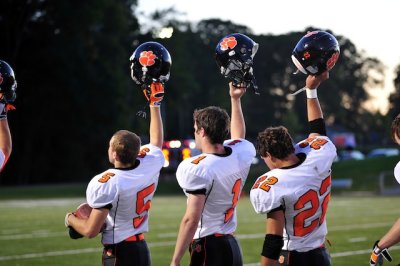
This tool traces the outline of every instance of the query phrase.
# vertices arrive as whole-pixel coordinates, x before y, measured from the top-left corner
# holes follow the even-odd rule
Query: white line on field
[[[0,261],[4,261],[13,260],[35,258],[67,255],[74,254],[92,253],[97,252],[101,252],[101,248],[86,248],[88,249],[69,250],[48,252],[42,253],[36,253],[17,255],[4,256],[0,256]],[[57,237],[61,235],[65,235],[65,232],[35,232],[31,234],[7,235],[0,236],[0,240],[5,240],[26,239],[42,237]],[[370,223],[372,224],[354,225],[350,225],[330,227],[328,231],[341,231],[350,230],[356,228],[366,228],[386,227],[391,225],[391,223]],[[370,248],[365,250],[351,251],[331,254],[331,257],[343,257],[347,256],[363,254],[367,254],[371,252]],[[239,234],[235,236],[240,239],[248,239],[263,238],[265,234]],[[172,241],[166,241],[168,242],[149,243],[149,247],[157,247],[174,246],[176,242]],[[170,237],[177,236],[170,233],[165,234],[161,234],[161,237]],[[246,266],[255,266],[260,265],[256,263],[243,265]],[[395,250],[400,249],[400,246],[395,246],[390,249]],[[354,241],[358,241],[360,239],[353,239]]]
[[[351,243],[362,242],[363,242],[367,240],[367,237],[359,237],[355,238],[351,238],[347,240]]]
[[[0,261],[4,261],[22,259],[38,258],[45,257],[59,256],[68,255],[72,255],[79,254],[100,252],[103,250],[100,248],[85,248],[87,249],[66,250],[62,251],[58,251],[39,253],[35,253],[18,255],[2,256],[0,257]],[[175,245],[175,241],[168,241],[170,242],[150,243],[149,242],[149,247],[156,247],[173,246]]]
[[[65,232],[38,232],[40,233],[22,234],[14,234],[0,235],[0,240],[4,240],[27,239],[31,239],[41,237],[39,238],[52,237],[56,237],[68,234]],[[392,223],[372,223],[368,224],[346,225],[340,226],[336,226],[328,227],[328,232],[339,231],[344,231],[356,229],[365,229],[383,227],[388,227],[392,225]],[[262,239],[266,234],[239,234],[235,235],[240,239],[252,239],[261,237]],[[163,233],[158,235],[158,237],[163,238],[176,237],[176,232],[169,232]]]
[[[79,254],[101,252],[101,248],[85,248],[87,249],[66,250],[41,253],[35,253],[18,255],[2,256],[0,257],[0,261],[4,261],[24,259],[38,258],[55,256],[74,255]],[[344,257],[358,255],[367,254],[371,253],[371,249],[366,249],[362,250],[349,251],[345,252],[331,253],[331,258],[338,257]],[[159,247],[174,246],[176,242],[172,241],[167,241],[169,242],[149,243],[149,247]],[[244,264],[244,266],[258,266],[260,263],[251,263],[249,264]],[[393,246],[390,250],[396,250],[400,249],[400,246]]]
[[[332,252],[331,257],[343,257],[355,255],[367,254],[371,253],[372,250],[370,249],[364,249],[366,250],[361,250],[351,251],[343,252],[333,253]],[[396,250],[400,249],[400,246],[394,246],[389,249],[391,250]]]

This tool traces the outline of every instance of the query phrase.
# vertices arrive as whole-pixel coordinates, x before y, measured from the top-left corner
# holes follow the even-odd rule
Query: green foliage
[[[214,59],[215,45],[227,33],[240,32],[248,35],[260,45],[255,61],[255,73],[261,96],[256,96],[250,90],[242,101],[247,128],[247,138],[254,140],[258,132],[269,126],[283,124],[291,128],[293,136],[304,131],[306,126],[305,100],[303,96],[291,97],[286,95],[304,86],[305,75],[292,75],[295,69],[290,57],[293,47],[309,28],[302,32],[291,32],[280,35],[254,35],[249,27],[218,19],[206,19],[195,25],[176,19],[180,16],[173,8],[154,12],[148,24],[140,26],[134,12],[137,5],[137,0],[111,1],[107,0],[71,1],[34,0],[30,1],[0,1],[0,29],[4,38],[0,43],[0,58],[7,61],[15,68],[18,84],[17,111],[8,115],[13,138],[13,152],[7,165],[0,177],[0,184],[17,184],[79,182],[86,182],[95,174],[108,167],[106,152],[108,140],[114,131],[123,128],[135,131],[147,142],[148,132],[148,120],[139,119],[135,114],[145,102],[140,92],[130,79],[129,57],[138,45],[146,41],[158,41],[166,46],[172,57],[171,79],[166,85],[165,101],[162,106],[166,139],[192,137],[193,128],[192,113],[194,109],[216,104],[229,110],[230,106],[227,81],[221,76]],[[380,84],[380,79],[371,79],[370,72],[382,73],[382,66],[378,60],[364,57],[350,40],[343,36],[337,36],[341,46],[341,57],[331,73],[331,78],[319,90],[320,99],[328,124],[340,125],[356,133],[358,143],[388,143],[387,128],[390,119],[366,111],[361,104],[368,98],[365,87],[369,84]],[[174,32],[170,39],[159,39],[153,35],[158,27],[173,26]]]
[[[378,178],[381,172],[392,172],[397,163],[400,161],[400,156],[392,156],[390,157],[384,157],[368,158],[364,160],[351,160],[341,161],[333,164],[332,169],[332,178],[350,178],[353,180],[353,184],[351,190],[355,190],[377,192],[379,188],[378,184],[379,184]]]

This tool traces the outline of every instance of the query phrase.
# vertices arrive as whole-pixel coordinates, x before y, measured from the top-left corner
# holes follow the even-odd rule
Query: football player
[[[317,87],[325,80],[329,78],[329,72],[326,71],[319,75],[309,75],[306,80],[307,108],[309,131],[308,138],[294,145],[291,137],[286,128],[282,126],[276,127],[270,127],[259,133],[257,140],[257,151],[270,170],[258,178],[252,188],[250,195],[251,202],[256,212],[260,214],[266,215],[266,233],[261,255],[261,266],[281,265],[300,266],[330,266],[330,257],[324,246],[327,227],[325,218],[330,197],[331,185],[331,166],[336,156],[336,148],[327,136],[322,111],[317,96]]]
[[[372,253],[370,257],[370,266],[379,266],[383,264],[383,258],[389,261],[393,261],[387,249],[400,242],[400,219],[398,219],[391,228],[381,239],[376,241],[373,247]],[[400,114],[392,121],[391,130],[392,138],[394,142],[400,145]],[[400,162],[398,162],[394,170],[394,175],[397,181],[400,183]]]
[[[14,72],[10,65],[4,61],[0,60],[0,152],[0,171],[2,171],[4,167],[7,162],[12,150],[12,140],[8,123],[7,114],[8,110],[12,110],[15,108],[10,104],[14,101],[16,97],[16,89],[17,85]]]
[[[233,235],[237,227],[236,207],[250,168],[251,163],[255,155],[255,149],[252,143],[245,139],[245,123],[242,112],[240,99],[246,91],[246,86],[242,84],[235,86],[231,83],[229,84],[231,100],[231,120],[225,110],[218,107],[213,106],[194,111],[194,131],[196,147],[201,150],[202,154],[186,159],[180,163],[176,174],[178,182],[187,197],[187,207],[181,222],[173,257],[170,265],[180,265],[181,259],[189,246],[190,256],[190,265],[242,265],[242,254],[239,243]],[[226,139],[230,130],[230,139]]]
[[[147,266],[151,264],[150,253],[143,234],[148,231],[149,211],[154,193],[157,187],[159,175],[164,162],[164,157],[161,149],[163,142],[163,125],[160,112],[160,106],[164,93],[163,83],[168,79],[161,80],[159,69],[168,73],[171,62],[168,51],[159,43],[151,42],[143,44],[137,48],[131,58],[132,75],[141,86],[150,106],[150,143],[141,147],[141,139],[135,134],[126,130],[119,130],[112,137],[109,143],[108,158],[113,167],[94,177],[87,187],[86,196],[88,204],[93,208],[88,219],[79,218],[72,213],[67,213],[65,220],[66,226],[70,227],[70,236],[82,235],[91,239],[101,232],[103,245],[102,266]]]
[[[182,219],[172,260],[170,266],[180,265],[183,255],[189,246],[190,256],[190,266],[213,265],[238,266],[243,265],[242,253],[239,243],[233,235],[237,227],[236,208],[243,187],[246,181],[252,161],[255,156],[255,150],[254,145],[245,139],[246,128],[241,106],[241,98],[249,87],[256,89],[255,79],[253,73],[253,59],[259,45],[246,35],[235,33],[226,36],[220,40],[216,47],[215,54],[215,60],[223,76],[229,79],[229,92],[231,99],[231,119],[224,109],[213,106],[193,111],[194,131],[196,147],[201,150],[202,154],[186,159],[179,164],[176,175],[177,180],[187,197],[187,204],[186,211]],[[227,139],[230,131],[230,139]]]

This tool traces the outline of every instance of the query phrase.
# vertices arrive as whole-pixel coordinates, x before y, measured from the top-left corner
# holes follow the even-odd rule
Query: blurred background
[[[392,2],[376,8],[371,0],[358,7],[352,7],[343,0],[328,4],[312,1],[303,7],[286,0],[268,4],[264,1],[246,1],[240,5],[223,3],[182,1],[92,0],[2,0],[0,4],[0,59],[7,61],[13,67],[18,82],[16,108],[8,117],[13,139],[13,151],[8,163],[0,176],[0,186],[11,186],[87,182],[97,173],[109,167],[107,156],[108,140],[117,129],[132,130],[141,136],[144,143],[148,141],[148,120],[135,116],[145,103],[144,97],[130,78],[129,56],[141,42],[158,41],[168,49],[172,57],[171,77],[166,86],[166,95],[161,108],[164,121],[166,142],[164,154],[172,158],[160,177],[168,179],[179,161],[195,152],[191,143],[193,128],[192,113],[195,108],[216,105],[229,109],[228,82],[221,76],[214,60],[215,46],[223,36],[235,32],[246,34],[261,45],[255,57],[255,74],[261,95],[257,97],[250,90],[242,101],[247,127],[247,139],[254,141],[258,132],[269,126],[283,124],[290,130],[297,141],[306,135],[305,96],[292,97],[287,95],[304,86],[305,75],[293,75],[295,68],[290,58],[291,53],[298,40],[309,30],[319,29],[328,31],[337,37],[341,48],[341,55],[329,79],[319,90],[319,98],[324,111],[329,134],[339,149],[338,161],[346,158],[362,160],[370,156],[398,155],[398,150],[390,138],[390,123],[400,110],[400,51],[391,45],[400,43],[392,30],[396,24],[390,14],[397,10]]]

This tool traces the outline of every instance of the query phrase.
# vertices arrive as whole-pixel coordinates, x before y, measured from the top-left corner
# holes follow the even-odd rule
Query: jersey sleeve
[[[140,160],[141,164],[144,164],[149,165],[150,169],[154,169],[158,171],[162,168],[164,164],[165,158],[160,148],[154,145],[150,144],[145,144],[147,145],[142,146],[139,153],[138,158]]]
[[[6,161],[6,157],[3,151],[4,150],[0,150],[0,170],[2,170],[5,165]]]
[[[192,158],[183,161],[178,167],[176,174],[177,180],[180,186],[185,193],[196,191],[205,190],[206,193],[210,191],[212,183],[210,176],[206,174],[202,174],[202,171],[197,171],[199,170],[194,168],[199,165],[192,165],[190,161],[194,159]]]
[[[109,173],[104,171],[104,173],[96,176],[90,181],[86,191],[86,196],[88,204],[93,208],[103,208],[108,206],[113,203],[118,194],[117,188],[114,182],[102,182],[103,177]]]
[[[232,139],[224,141],[224,146],[232,148],[238,155],[239,159],[239,161],[244,163],[247,164],[251,164],[253,160],[256,155],[256,151],[254,145],[250,142],[245,139]]]
[[[296,146],[296,153],[300,152],[307,153],[308,161],[312,164],[314,169],[320,174],[330,171],[332,164],[337,156],[336,147],[328,137],[324,136],[319,136],[299,142]]]
[[[258,187],[260,184],[259,179],[264,178],[265,180],[265,176],[260,176],[256,181],[250,193],[250,199],[254,209],[256,213],[262,214],[266,214],[275,209],[283,205],[282,197],[279,192],[279,186],[275,185],[276,186],[270,186],[268,191],[265,190]]]
[[[400,183],[400,162],[398,162],[394,169],[394,175],[398,183]]]

